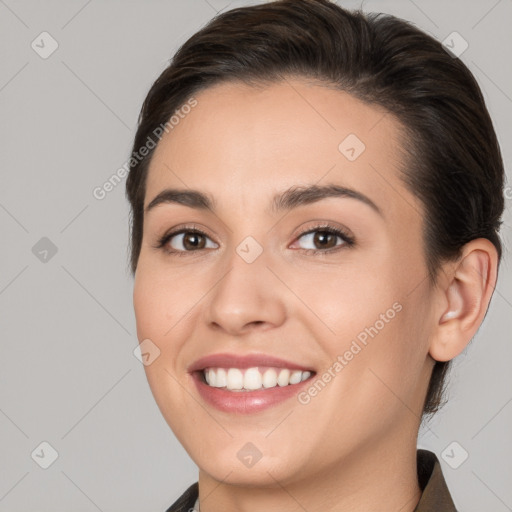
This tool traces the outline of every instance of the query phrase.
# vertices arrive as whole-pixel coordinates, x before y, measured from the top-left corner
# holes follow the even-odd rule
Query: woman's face
[[[414,450],[424,395],[432,366],[428,351],[434,322],[422,240],[423,207],[399,179],[399,124],[389,115],[342,92],[293,79],[259,89],[234,83],[217,85],[194,96],[197,102],[162,139],[153,156],[147,179],[144,225],[142,246],[135,279],[134,298],[138,339],[161,354],[144,367],[152,392],[166,421],[204,474],[229,483],[273,484],[291,482],[404,446]],[[194,190],[211,200],[209,208],[189,195]]]

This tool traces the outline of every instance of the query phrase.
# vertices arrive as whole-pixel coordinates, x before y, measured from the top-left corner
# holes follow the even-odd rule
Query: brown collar
[[[457,512],[444,478],[439,461],[433,452],[420,449],[417,452],[417,457],[418,479],[422,494],[421,498],[414,512]]]

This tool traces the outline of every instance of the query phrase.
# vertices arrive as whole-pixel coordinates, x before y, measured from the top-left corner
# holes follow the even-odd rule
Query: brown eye
[[[312,229],[298,237],[297,242],[301,248],[307,250],[315,252],[326,252],[337,247],[341,248],[343,246],[347,245],[352,246],[353,242],[345,233],[333,228],[319,228],[315,229]]]
[[[170,253],[182,253],[193,252],[207,248],[217,248],[217,246],[206,234],[196,230],[182,230],[166,235],[160,240],[158,247],[164,249]]]
[[[199,233],[193,232],[187,232],[183,233],[183,237],[182,241],[183,247],[187,250],[201,249],[205,247],[205,237]]]
[[[316,231],[313,239],[313,243],[319,248],[332,248],[336,246],[336,241],[337,236],[329,232],[325,231]]]

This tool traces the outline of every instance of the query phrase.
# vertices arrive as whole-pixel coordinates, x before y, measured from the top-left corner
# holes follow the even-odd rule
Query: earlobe
[[[485,239],[475,239],[464,246],[461,257],[456,264],[451,263],[450,270],[445,272],[446,278],[438,290],[442,297],[440,310],[437,314],[439,319],[432,338],[429,352],[432,358],[438,361],[447,361],[452,359],[462,352],[476,333],[484,318],[496,283],[498,259],[497,250],[491,242]]]

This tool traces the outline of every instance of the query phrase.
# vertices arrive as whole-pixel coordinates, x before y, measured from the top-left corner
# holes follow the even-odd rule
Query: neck
[[[416,446],[417,436],[398,436],[398,439],[379,440],[378,446],[370,442],[356,452],[338,462],[336,466],[327,468],[303,478],[281,482],[277,480],[261,486],[247,486],[229,482],[229,476],[223,481],[219,481],[202,471],[199,472],[200,512],[254,512],[264,510],[271,512],[290,512],[298,510],[321,510],[327,512],[366,512],[370,510],[394,510],[402,512],[413,512],[421,496],[417,478]]]

